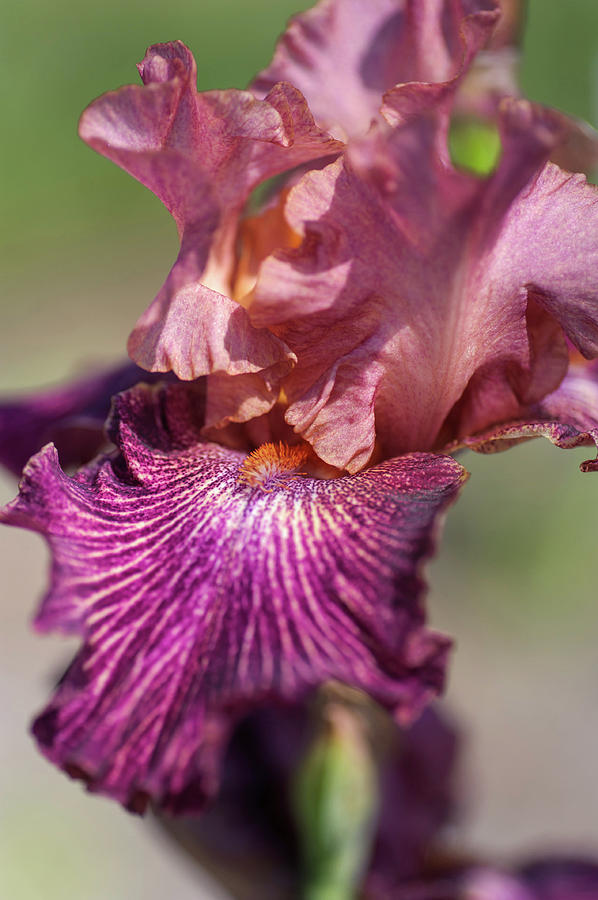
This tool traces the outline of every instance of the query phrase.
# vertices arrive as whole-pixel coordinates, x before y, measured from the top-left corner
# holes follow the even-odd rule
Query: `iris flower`
[[[433,551],[439,522],[467,476],[450,454],[463,445],[486,451],[540,434],[562,447],[596,443],[598,412],[596,369],[585,360],[598,356],[598,210],[596,188],[547,161],[577,127],[562,116],[516,98],[498,104],[502,154],[495,172],[481,179],[453,166],[446,138],[461,83],[499,18],[497,0],[325,0],[290,23],[269,66],[247,90],[197,92],[194,57],[181,42],[153,45],[138,67],[143,84],[121,88],[94,101],[81,117],[81,138],[151,189],[171,212],[180,234],[181,250],[164,284],[133,330],[127,346],[135,363],[153,373],[171,373],[175,383],[137,386],[115,397],[107,428],[114,447],[68,477],[52,444],[44,447],[24,469],[19,497],[0,513],[2,521],[41,532],[52,549],[51,583],[36,620],[37,628],[79,635],[83,645],[33,729],[42,751],[66,772],[139,812],[151,800],[173,812],[199,809],[216,788],[222,748],[237,718],[267,700],[297,700],[331,678],[363,690],[407,724],[442,687],[450,641],[426,627],[421,564]],[[257,215],[243,216],[259,185],[266,193]]]

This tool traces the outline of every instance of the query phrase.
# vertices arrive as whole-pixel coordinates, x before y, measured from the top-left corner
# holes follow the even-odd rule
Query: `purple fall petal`
[[[246,417],[258,415],[274,403],[279,374],[292,366],[293,357],[283,343],[264,329],[253,328],[244,309],[230,297],[238,218],[252,189],[265,179],[311,159],[337,152],[340,146],[315,126],[302,95],[289,84],[275,85],[263,102],[248,92],[233,90],[197,93],[196,68],[191,52],[180,42],[151,46],[139,67],[144,86],[127,86],[101,97],[89,106],[81,118],[80,135],[90,146],[125,169],[159,197],[175,218],[181,239],[180,253],[160,293],[139,321],[129,340],[129,353],[142,367],[154,371],[172,371],[186,381],[211,372],[250,377],[242,381]],[[214,410],[212,418],[215,423],[228,417],[228,410]]]
[[[142,381],[151,382],[162,376],[152,375],[127,361],[111,369],[79,378],[65,384],[16,397],[4,398],[0,404],[0,464],[18,477],[29,458],[50,440],[56,445],[63,468],[88,462],[105,443],[104,424],[109,411],[112,396]]]
[[[26,466],[19,497],[0,514],[2,521],[41,532],[53,553],[52,583],[37,618],[37,627],[79,632],[84,646],[33,728],[44,753],[64,770],[85,777],[91,789],[114,797],[137,810],[148,796],[172,811],[197,808],[214,787],[214,764],[228,717],[268,698],[297,698],[326,679],[335,679],[365,690],[406,722],[442,687],[449,640],[424,628],[420,566],[433,549],[434,522],[463,484],[465,472],[452,458],[417,454],[393,460],[351,477],[325,481],[270,469],[255,486],[239,478],[247,455],[202,442],[186,387],[176,386],[156,391],[142,387],[117,398],[110,435],[122,454],[97,461],[72,479],[61,472],[53,446],[47,446]]]
[[[380,109],[382,94],[400,82],[447,82],[456,75],[463,63],[463,32],[474,27],[483,32],[481,44],[487,39],[498,16],[498,3],[493,0],[455,0],[337,0],[322,0],[315,7],[293,18],[278,45],[272,63],[256,79],[252,88],[261,97],[279,80],[289,81],[303,92],[318,123],[343,138],[364,134]]]

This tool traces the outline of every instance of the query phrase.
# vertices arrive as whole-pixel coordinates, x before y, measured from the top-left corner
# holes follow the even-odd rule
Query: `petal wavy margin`
[[[340,152],[343,146],[317,127],[302,95],[289,84],[276,84],[263,101],[246,91],[232,90],[198,92],[196,63],[189,49],[179,41],[150,46],[138,68],[144,85],[129,85],[101,96],[84,111],[79,126],[80,137],[92,148],[124,169],[158,196],[175,219],[181,240],[180,252],[161,290],[137,323],[128,341],[129,354],[138,364],[151,371],[172,371],[185,381],[213,373],[237,375],[263,373],[263,386],[255,390],[256,379],[245,379],[247,406],[261,406],[277,368],[291,369],[294,359],[282,342],[265,330],[253,328],[243,307],[231,296],[235,261],[235,245],[240,214],[252,190],[264,180],[316,158]],[[215,411],[215,420],[228,416],[226,411]]]
[[[572,365],[560,387],[529,412],[529,418],[503,424],[466,438],[445,448],[448,453],[463,447],[485,454],[503,451],[524,441],[539,437],[545,437],[562,450],[585,446],[598,446],[598,363]],[[598,471],[598,458],[581,462],[580,467],[582,472]]]
[[[395,86],[411,82],[441,83],[451,80],[469,64],[467,47],[473,40],[480,46],[486,42],[499,15],[497,0],[474,0],[466,3],[461,0],[371,0],[322,0],[316,6],[292,18],[278,44],[271,64],[257,76],[251,87],[257,96],[263,96],[279,80],[290,81],[303,92],[318,123],[343,139],[366,133],[371,123],[379,114],[383,94]]]
[[[264,489],[238,481],[245,454],[201,442],[192,422],[173,439],[167,425],[172,404],[181,412],[181,385],[157,390],[141,387],[117,398],[111,431],[121,455],[102,458],[70,479],[60,469],[54,448],[49,444],[26,466],[19,497],[0,512],[0,521],[41,532],[52,548],[52,582],[36,621],[40,630],[55,628],[80,634],[84,644],[33,729],[44,754],[68,773],[84,778],[90,789],[113,797],[139,812],[150,798],[173,813],[197,809],[216,788],[220,749],[236,716],[268,699],[295,699],[330,678],[363,689],[393,712],[400,722],[409,722],[442,687],[450,640],[424,627],[422,564],[432,553],[440,515],[456,497],[467,475],[452,457],[416,454],[384,463],[357,475],[329,480],[285,476]]]

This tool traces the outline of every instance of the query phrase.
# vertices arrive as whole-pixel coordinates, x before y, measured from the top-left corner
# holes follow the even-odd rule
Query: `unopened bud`
[[[330,703],[324,710],[324,726],[308,750],[296,776],[294,799],[295,814],[303,855],[305,900],[347,900],[354,897],[369,856],[378,805],[378,775],[360,714],[338,703]]]

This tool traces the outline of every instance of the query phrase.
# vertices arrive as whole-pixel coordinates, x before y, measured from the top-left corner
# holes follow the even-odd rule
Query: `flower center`
[[[274,481],[286,486],[284,480],[306,474],[296,470],[308,460],[309,448],[304,444],[289,446],[281,442],[275,443],[269,442],[260,446],[248,455],[241,467],[238,476],[238,481],[251,487],[258,487],[266,493],[274,489]]]

